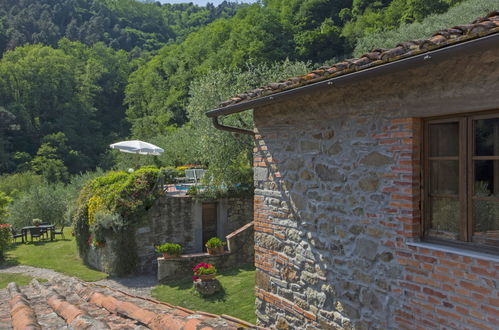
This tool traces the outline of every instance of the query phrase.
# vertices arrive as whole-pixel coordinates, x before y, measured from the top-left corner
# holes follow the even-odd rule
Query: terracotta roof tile
[[[73,278],[64,278],[55,278],[43,284],[34,279],[29,286],[19,288],[15,283],[10,283],[7,290],[0,290],[0,310],[0,314],[6,313],[12,316],[6,320],[2,320],[1,328],[28,329],[57,329],[61,328],[86,329],[180,329],[227,329],[256,328],[254,325],[230,316],[198,312],[149,299],[135,296],[100,285],[85,283]]]
[[[368,53],[364,54],[358,58],[348,59],[330,66],[324,66],[300,77],[293,77],[283,81],[272,83],[268,85],[248,92],[242,93],[220,104],[220,108],[226,107],[235,104],[303,86],[320,81],[385,63],[394,61],[439,48],[452,44],[499,32],[499,11],[493,11],[486,16],[478,18],[470,24],[461,25],[442,30],[436,32],[429,38],[425,40],[415,40],[399,43],[393,48],[387,49],[381,48],[375,49]]]

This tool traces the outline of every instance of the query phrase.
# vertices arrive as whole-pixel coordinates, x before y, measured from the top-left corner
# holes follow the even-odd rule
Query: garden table
[[[28,236],[28,232],[32,229],[38,228],[42,230],[47,233],[50,232],[50,240],[52,241],[54,237],[53,232],[55,228],[54,225],[40,225],[38,226],[27,226],[22,228],[21,231],[23,235],[23,236],[26,240],[27,243],[28,239],[27,241]]]

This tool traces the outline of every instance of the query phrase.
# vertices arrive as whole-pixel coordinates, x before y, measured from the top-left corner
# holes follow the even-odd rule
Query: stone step
[[[53,278],[47,283],[39,283],[35,278],[30,285],[20,288],[14,283],[10,283],[6,301],[10,301],[10,306],[0,303],[0,317],[4,314],[8,316],[0,320],[0,329],[148,329],[230,329],[255,328],[252,324],[227,316],[220,316],[201,312],[197,312],[151,299],[135,296],[104,286],[83,282],[74,278]],[[8,318],[9,313],[12,318]]]

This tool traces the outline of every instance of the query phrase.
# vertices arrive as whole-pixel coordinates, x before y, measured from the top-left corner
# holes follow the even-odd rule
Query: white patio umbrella
[[[165,151],[163,149],[153,144],[138,140],[132,140],[128,141],[123,141],[112,144],[109,146],[113,149],[116,149],[122,152],[132,153],[146,155],[159,155]]]

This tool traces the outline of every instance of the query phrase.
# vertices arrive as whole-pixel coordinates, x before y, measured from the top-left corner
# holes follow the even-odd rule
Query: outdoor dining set
[[[17,241],[17,238],[21,238],[23,243],[28,242],[28,234],[30,237],[32,243],[34,238],[38,240],[45,239],[53,241],[55,239],[56,235],[60,235],[64,240],[64,225],[60,227],[56,227],[55,225],[47,223],[42,223],[41,225],[35,226],[27,226],[22,228],[19,232],[12,228],[12,236],[15,241]]]

